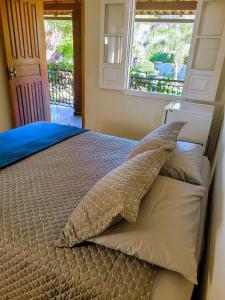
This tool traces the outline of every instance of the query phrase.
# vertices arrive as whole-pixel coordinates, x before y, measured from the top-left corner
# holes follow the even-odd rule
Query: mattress
[[[164,300],[189,299],[193,289],[193,285],[175,272],[167,271],[116,251],[88,243],[71,249],[60,249],[55,247],[55,243],[74,208],[98,180],[125,161],[128,153],[136,146],[137,142],[90,132],[86,132],[80,135],[69,139],[19,162],[0,171],[0,299],[124,299],[143,299]],[[209,166],[207,160],[204,158],[203,173],[207,184]],[[201,223],[203,228],[206,198],[202,203],[202,210]],[[202,237],[202,228],[198,235]],[[203,243],[199,242],[199,250]]]
[[[190,300],[193,292],[194,287],[193,283],[192,283],[179,274],[165,269],[159,268],[155,279],[152,291],[152,296],[151,300]],[[208,198],[208,189],[210,177],[210,164],[208,158],[204,156],[203,160],[201,173],[203,181],[203,185],[207,187],[207,191],[205,195],[201,200],[201,211],[199,228],[197,242],[197,261],[200,262],[201,257],[204,245],[204,232],[205,224],[206,210]]]

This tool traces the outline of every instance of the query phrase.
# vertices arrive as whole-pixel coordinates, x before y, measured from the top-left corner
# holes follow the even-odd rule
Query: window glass
[[[182,95],[185,76],[187,68],[189,53],[192,37],[195,16],[193,11],[188,11],[184,12],[178,11],[151,11],[137,11],[135,21],[132,48],[132,54],[130,68],[129,88],[133,90],[166,94],[173,95]]]

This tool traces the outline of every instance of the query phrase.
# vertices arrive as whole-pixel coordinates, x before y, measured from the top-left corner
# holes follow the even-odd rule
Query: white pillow
[[[120,251],[126,254],[131,255],[150,263],[179,273],[192,282],[197,283],[196,243],[200,216],[200,199],[204,194],[205,188],[169,178],[168,177],[158,176],[151,188],[149,192],[143,200],[141,206],[138,217],[137,222],[132,224],[124,221],[114,226],[102,234],[90,240],[90,241],[100,245]]]
[[[195,184],[199,184],[202,185],[201,170],[204,151],[203,147],[201,145],[185,142],[178,141],[175,149],[170,160],[164,165],[160,173],[161,175],[170,177],[187,182]]]

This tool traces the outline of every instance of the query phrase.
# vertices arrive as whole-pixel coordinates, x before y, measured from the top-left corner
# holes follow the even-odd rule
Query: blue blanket
[[[0,134],[0,169],[8,166],[20,160],[40,151],[45,149],[62,141],[68,138],[79,134],[87,130],[85,129],[62,125],[54,123],[44,122],[38,122],[30,124],[14,129],[5,132]]]

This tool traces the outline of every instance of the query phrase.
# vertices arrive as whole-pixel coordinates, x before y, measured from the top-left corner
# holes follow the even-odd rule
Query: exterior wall
[[[0,33],[0,132],[7,130],[11,128],[12,128],[12,118],[11,113],[9,96],[8,92],[7,79],[5,69],[4,59],[2,46],[1,31]]]

